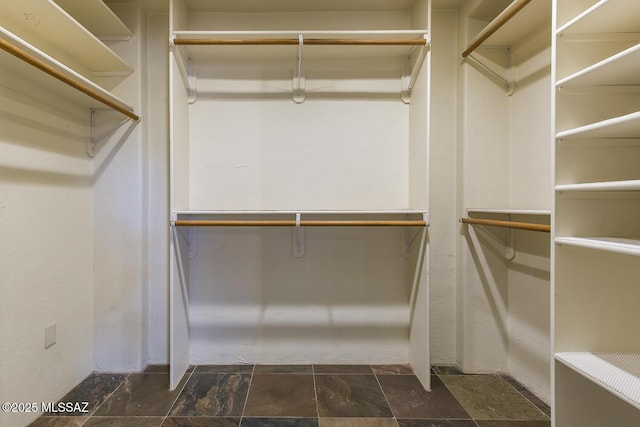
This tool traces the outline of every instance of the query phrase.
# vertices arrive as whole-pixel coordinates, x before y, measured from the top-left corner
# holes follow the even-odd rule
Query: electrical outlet
[[[45,327],[45,349],[47,349],[52,346],[56,343],[56,325],[55,323]]]

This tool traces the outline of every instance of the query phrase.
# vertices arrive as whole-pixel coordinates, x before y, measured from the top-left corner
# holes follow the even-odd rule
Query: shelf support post
[[[294,76],[293,89],[293,101],[299,104],[305,101],[304,85],[305,86],[304,78],[302,75],[302,51],[304,44],[304,38],[302,34],[298,34],[298,46],[297,50],[296,73]]]

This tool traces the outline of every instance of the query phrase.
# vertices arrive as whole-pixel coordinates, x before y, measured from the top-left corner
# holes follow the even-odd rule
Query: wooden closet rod
[[[473,218],[462,218],[459,220],[463,223],[475,225],[482,225],[502,227],[520,229],[534,231],[547,232],[551,232],[551,226],[546,224],[541,224],[521,222],[507,221],[494,220]]]
[[[504,9],[497,17],[474,38],[469,45],[466,50],[461,54],[464,59],[468,56],[486,40],[519,12],[523,8],[532,0],[514,0],[511,4]]]
[[[140,119],[138,115],[107,98],[89,86],[83,84],[72,79],[63,73],[38,58],[0,38],[0,48],[57,79],[109,107],[136,121]]]
[[[299,226],[417,226],[424,227],[429,224],[423,220],[300,220]],[[173,222],[177,226],[283,226],[294,227],[298,225],[295,220],[177,220]]]
[[[275,38],[253,39],[199,39],[177,38],[173,40],[175,45],[298,45],[300,41],[296,38]],[[304,45],[426,45],[428,41],[424,38],[412,39],[330,39],[306,38],[302,41]]]

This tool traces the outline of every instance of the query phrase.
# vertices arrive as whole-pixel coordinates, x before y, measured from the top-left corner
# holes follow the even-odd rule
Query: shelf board
[[[172,218],[176,225],[233,226],[296,226],[298,218],[302,226],[391,226],[395,225],[404,226],[428,226],[426,212],[417,210],[359,211],[324,211],[320,210],[298,211],[265,211],[258,210],[254,211],[174,211]]]
[[[555,237],[555,243],[559,245],[565,245],[598,250],[636,256],[640,256],[640,238],[626,238],[604,237]]]
[[[84,27],[61,7],[52,1],[42,0],[23,0],[12,2],[4,2],[0,19],[0,25],[9,31],[63,63],[74,61],[93,75],[129,75],[132,70],[123,60],[101,41]]]
[[[551,1],[545,0],[533,0],[527,5],[517,14],[483,42],[481,46],[509,46],[517,44],[534,32],[538,31],[550,23],[551,15]]]
[[[134,115],[132,107],[128,105],[122,100],[82,75],[53,58],[11,33],[0,27],[0,40],[21,50],[30,57],[39,62],[44,66],[58,73],[70,82],[66,83],[48,74],[19,58],[0,49],[3,70],[29,81],[35,91],[39,86],[64,98],[69,99],[78,104],[90,108],[105,108],[105,105],[124,113]],[[84,88],[96,96],[91,96],[71,86],[71,85]]]
[[[94,35],[101,40],[127,40],[132,37],[132,33],[129,29],[102,0],[53,0],[70,15]]]
[[[559,132],[555,135],[557,140],[586,138],[591,139],[599,138],[603,139],[610,138],[636,138],[640,137],[640,111],[613,118],[572,129]]]
[[[576,352],[565,352],[554,355],[556,360],[605,389],[636,408],[640,410],[640,353],[608,353]]]
[[[225,40],[231,43],[238,40],[256,40],[256,44],[268,40],[278,40],[283,39],[296,41],[301,33],[304,39],[339,40],[354,40],[358,42],[366,40],[378,40],[386,42],[397,40],[424,40],[427,30],[403,30],[393,31],[382,30],[378,31],[180,31],[174,32],[175,39],[208,40],[206,39]],[[184,46],[189,52],[192,59],[197,62],[204,61],[234,59],[296,59],[298,44],[217,45],[190,45]],[[405,59],[420,46],[416,45],[360,45],[356,46],[344,45],[329,46],[308,44],[303,46],[302,55],[303,60],[315,58],[362,58],[395,57],[399,59]]]
[[[590,192],[607,191],[607,192],[618,191],[640,191],[640,180],[627,180],[623,181],[616,181],[596,182],[588,183],[568,184],[558,185],[555,187],[556,191]]]
[[[637,7],[637,0],[618,0],[614,1],[606,0],[601,0],[574,18],[558,28],[557,34],[603,33],[631,33],[640,31],[640,14],[634,12]]]
[[[640,62],[640,43],[615,55],[563,79],[558,81],[555,85],[559,88],[565,87],[588,86],[623,85],[640,85],[640,69],[637,67]]]
[[[523,215],[531,215],[550,216],[551,210],[522,209],[500,209],[478,208],[467,208],[466,212],[470,214],[500,214]]]
[[[306,0],[302,2],[298,0],[269,0],[267,7],[264,0],[185,0],[188,10],[194,12],[205,12],[209,11],[224,12],[310,12],[337,11],[337,12],[368,11],[384,11],[405,10],[410,9],[414,2],[413,0],[388,0],[382,1],[360,0],[351,0],[347,2],[343,0]]]

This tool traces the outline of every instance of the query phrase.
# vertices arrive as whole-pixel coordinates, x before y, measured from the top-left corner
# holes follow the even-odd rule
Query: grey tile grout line
[[[316,416],[318,423],[318,427],[320,424],[320,418],[319,407],[318,394],[317,390],[316,381],[315,367],[312,363],[311,366],[311,371],[313,382],[314,395],[316,410]]]
[[[123,374],[125,375],[123,379],[120,383],[112,392],[105,396],[105,397],[102,401],[93,412],[90,413],[84,421],[80,423],[80,426],[84,426],[91,418],[95,416],[95,415],[104,404],[119,388],[123,386],[123,385],[129,377],[130,373],[112,373],[106,375],[119,375]],[[92,375],[103,375],[95,372],[91,372],[86,378],[79,383],[79,385]]]
[[[257,364],[253,364],[251,374],[247,391],[239,422],[238,426],[241,426],[244,418],[246,407],[248,402],[249,396],[250,393],[254,375],[256,370]]]
[[[375,372],[372,365],[369,365],[370,367],[383,396],[388,407],[393,416],[393,419],[398,427],[399,427],[399,424],[397,420],[397,417],[391,406],[384,390],[379,380],[378,376]]]
[[[194,365],[192,369],[179,392],[178,391],[174,400],[169,407],[166,414],[164,416],[160,425],[162,426],[164,424],[175,404],[180,397],[186,386],[194,374],[196,370],[197,365]],[[169,381],[170,379],[170,370],[169,372]]]

